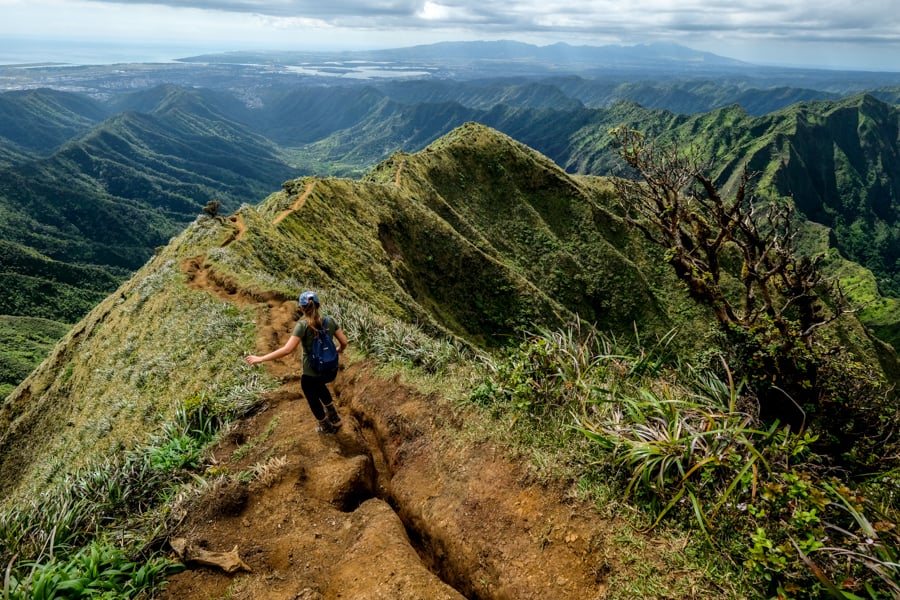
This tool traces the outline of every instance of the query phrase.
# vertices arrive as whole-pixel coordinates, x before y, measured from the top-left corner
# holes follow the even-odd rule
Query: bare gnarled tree
[[[664,147],[647,142],[641,133],[624,126],[610,131],[622,159],[640,175],[641,180],[618,178],[614,181],[626,221],[641,231],[647,239],[665,249],[668,262],[686,285],[692,297],[710,307],[721,325],[730,333],[736,328],[745,332],[758,325],[762,317],[767,318],[787,348],[799,342],[809,346],[815,330],[846,311],[847,306],[839,286],[825,280],[818,267],[824,256],[808,257],[798,255],[795,245],[797,231],[791,203],[760,203],[747,195],[751,174],[744,168],[732,197],[726,199],[706,173],[706,165],[674,146]],[[744,287],[741,297],[727,294],[722,284],[723,270],[722,261],[728,247],[737,248],[742,260],[739,278]],[[834,310],[827,315],[821,301],[824,296],[832,297]]]

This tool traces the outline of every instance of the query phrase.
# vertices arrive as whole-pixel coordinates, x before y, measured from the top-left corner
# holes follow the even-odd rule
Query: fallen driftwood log
[[[230,552],[221,552],[211,551],[198,547],[185,538],[174,538],[170,540],[170,545],[182,561],[207,566],[218,567],[228,573],[234,573],[240,570],[251,572],[251,568],[239,558],[237,545]]]

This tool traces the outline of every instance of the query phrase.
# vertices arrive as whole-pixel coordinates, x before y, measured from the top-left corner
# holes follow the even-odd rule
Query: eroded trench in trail
[[[438,395],[425,395],[400,381],[376,376],[374,366],[366,360],[347,360],[332,388],[344,425],[336,435],[320,435],[299,386],[300,353],[265,365],[283,384],[266,396],[263,409],[234,426],[215,449],[211,473],[252,473],[254,478],[220,478],[187,512],[176,534],[209,551],[237,551],[247,568],[231,574],[215,568],[193,565],[170,580],[166,598],[467,598],[471,600],[550,598],[603,598],[607,577],[616,566],[609,549],[610,525],[588,508],[563,497],[560,491],[530,483],[526,470],[509,460],[503,449],[488,441],[465,442],[459,434],[463,412],[452,410]],[[283,345],[296,320],[296,302],[271,293],[243,289],[212,270],[201,255],[182,264],[191,285],[229,302],[258,308],[258,330],[255,353],[264,353]]]

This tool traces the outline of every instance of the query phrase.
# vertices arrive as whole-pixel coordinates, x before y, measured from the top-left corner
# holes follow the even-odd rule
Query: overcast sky
[[[26,55],[36,60],[58,59],[47,40],[107,43],[108,62],[134,59],[135,45],[168,46],[172,59],[197,52],[260,49],[328,50],[389,48],[446,41],[487,40],[513,40],[542,45],[564,42],[574,45],[631,44],[667,41],[754,63],[900,71],[900,9],[895,0],[599,0],[399,0],[164,0],[159,2],[122,0],[0,0],[0,62],[12,62],[8,57]]]

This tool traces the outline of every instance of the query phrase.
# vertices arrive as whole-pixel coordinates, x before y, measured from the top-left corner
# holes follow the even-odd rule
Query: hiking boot
[[[327,419],[332,427],[336,429],[340,427],[342,423],[341,419],[333,403],[324,406],[326,410]]]
[[[329,420],[327,416],[321,420],[319,420],[316,429],[317,433],[327,434],[331,434],[336,433],[337,429]]]

